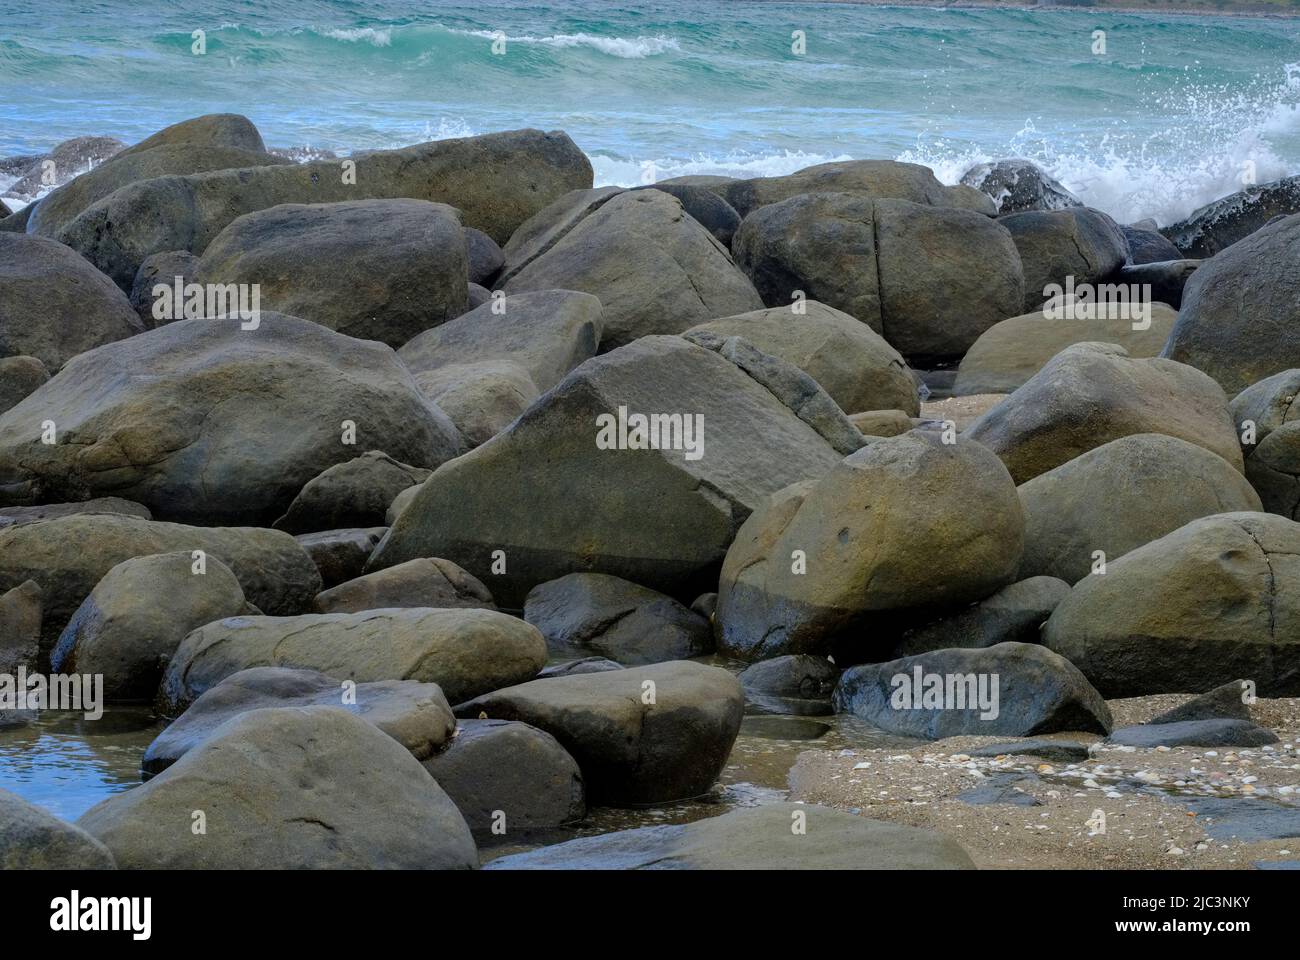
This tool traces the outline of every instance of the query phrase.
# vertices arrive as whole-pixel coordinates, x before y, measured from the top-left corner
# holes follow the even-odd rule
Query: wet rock
[[[0,788],[0,870],[110,870],[116,867],[113,857],[103,844],[76,825],[64,821],[8,791]]]
[[[182,551],[132,558],[116,565],[105,575],[76,610],[50,655],[53,672],[103,675],[103,696],[107,701],[153,700],[167,661],[190,631],[210,622],[251,611],[238,580],[227,565],[215,557],[205,560],[201,573],[196,571],[190,551]]]
[[[237,672],[210,688],[150,743],[140,764],[146,781],[166,769],[191,750],[209,740],[222,725],[237,715],[264,708],[321,706],[342,708],[370,723],[406,748],[418,760],[425,760],[447,747],[455,734],[457,723],[439,685],[408,680],[355,683],[344,683],[319,671],[273,667],[258,667]]]
[[[472,830],[496,830],[498,835],[512,836],[516,831],[555,826],[581,820],[586,814],[585,790],[579,765],[550,734],[520,722],[469,719],[461,721],[453,740],[445,751],[424,761],[425,768],[457,805]]]
[[[315,603],[315,613],[356,613],[366,610],[407,607],[496,609],[491,594],[480,581],[452,562],[438,558],[419,558],[393,567],[343,582],[318,594]]]
[[[1080,343],[1061,351],[1027,382],[969,426],[962,435],[995,451],[1019,485],[1110,441],[1137,433],[1158,433],[1183,439],[1216,453],[1235,468],[1241,469],[1240,450],[1223,392],[1209,377],[1193,367],[1159,358],[1130,358],[1120,346],[1100,343]]]
[[[1199,260],[1175,259],[1121,267],[1117,279],[1119,283],[1139,287],[1150,286],[1149,300],[1164,303],[1175,309],[1180,308],[1186,283],[1203,262]]]
[[[1109,733],[1112,715],[1099,693],[1070,661],[1039,645],[1005,642],[990,648],[941,650],[879,664],[860,665],[844,671],[832,698],[837,712],[849,712],[889,732],[934,740],[957,735],[1030,736],[1061,731]]]
[[[975,869],[972,860],[957,843],[936,832],[877,821],[815,805],[781,803],[738,809],[722,816],[680,825],[653,826],[582,838],[494,860],[486,868],[494,870],[543,869],[613,869],[790,870],[813,869],[882,870],[905,869]],[[806,832],[797,834],[790,828],[798,817],[806,824]]]
[[[211,623],[187,635],[169,664],[159,694],[159,707],[173,716],[226,677],[250,667],[278,666],[317,670],[336,678],[358,681],[412,680],[438,684],[453,703],[535,677],[545,662],[545,642],[534,627],[502,613],[487,610],[410,608],[371,611],[355,614],[316,614],[293,617],[237,617]]]
[[[453,803],[405,748],[365,721],[337,707],[304,707],[248,711],[231,719],[165,771],[144,784],[100,802],[78,821],[78,825],[107,846],[122,868],[205,869],[474,869],[478,859],[471,833]],[[194,811],[203,811],[207,832],[197,843],[191,835]]]
[[[1005,159],[987,163],[982,163],[972,167],[961,176],[961,183],[979,190],[994,200],[999,215],[1028,211],[1058,210],[1083,205],[1078,198],[1038,166],[1027,160]]]
[[[655,804],[701,796],[711,787],[726,762],[742,721],[743,699],[738,681],[727,671],[685,660],[593,674],[541,679],[486,694],[456,707],[457,717],[518,720],[548,732],[578,761],[591,802],[617,805]]]
[[[1106,742],[1112,744],[1148,748],[1159,746],[1186,746],[1217,747],[1221,746],[1254,747],[1276,743],[1279,739],[1273,731],[1246,720],[1232,719],[1204,719],[1144,724],[1120,728],[1113,731]]]
[[[1287,216],[1300,212],[1300,177],[1287,177],[1271,182],[1253,186],[1214,201],[1198,209],[1185,219],[1169,226],[1161,231],[1188,257],[1211,258],[1242,239],[1248,237],[1280,216]]]
[[[713,642],[708,620],[664,594],[609,575],[575,573],[540,585],[530,590],[524,605],[524,619],[541,630],[551,656],[569,657],[596,654],[630,666],[687,659],[712,652]]]
[[[1234,680],[1193,698],[1180,706],[1167,711],[1148,721],[1151,724],[1173,723],[1214,719],[1251,720],[1250,712],[1247,705],[1247,698],[1254,690],[1243,680]]]

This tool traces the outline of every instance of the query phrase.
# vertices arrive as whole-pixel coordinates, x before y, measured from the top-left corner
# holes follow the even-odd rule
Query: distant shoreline
[[[1138,14],[1170,14],[1180,16],[1226,17],[1245,17],[1291,19],[1300,16],[1300,3],[1295,6],[1270,2],[1236,3],[1221,8],[1210,0],[1148,0],[1123,0],[1113,3],[1104,0],[1094,3],[1046,3],[1002,2],[998,0],[793,0],[797,2],[893,7],[949,9],[996,9],[1044,12]],[[792,0],[759,0],[759,2],[788,3]]]

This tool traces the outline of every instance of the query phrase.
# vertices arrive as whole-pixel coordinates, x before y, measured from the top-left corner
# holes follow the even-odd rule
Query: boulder
[[[776,803],[734,810],[726,814],[681,825],[648,826],[569,841],[495,859],[485,867],[491,870],[643,870],[829,870],[971,870],[976,866],[960,845],[940,833],[866,818],[817,805]],[[802,833],[791,829],[797,823],[805,825]]]
[[[763,305],[748,278],[736,268],[727,249],[685,212],[677,199],[658,190],[630,191],[610,198],[551,245],[549,249],[513,274],[503,286],[507,294],[556,289],[578,290],[598,296],[605,310],[601,349],[612,349],[649,334],[679,333],[703,321],[757,309]]]
[[[1075,741],[1055,739],[1026,739],[1016,741],[996,743],[964,750],[970,757],[993,758],[1007,756],[1027,756],[1039,758],[1045,761],[1066,764],[1083,762],[1089,759],[1090,751],[1087,744]]]
[[[208,558],[199,572],[189,552],[179,551],[132,558],[116,565],[103,577],[74,613],[51,653],[51,669],[58,673],[103,675],[103,696],[107,701],[153,700],[166,664],[188,632],[212,621],[251,612],[238,579],[226,564],[216,557]]]
[[[800,194],[832,192],[857,195],[869,201],[874,198],[900,199],[920,204],[943,206],[953,204],[968,205],[970,201],[964,194],[942,184],[926,166],[889,160],[853,160],[831,162],[813,166],[782,176],[728,181],[711,187],[730,204],[743,219],[761,207],[781,202]],[[988,203],[985,213],[993,213],[993,205]]]
[[[200,254],[221,231],[239,216],[285,203],[308,204],[375,199],[410,199],[445,203],[461,210],[462,225],[479,229],[501,244],[529,217],[566,192],[591,185],[591,163],[564,133],[518,130],[466,138],[435,141],[394,150],[375,151],[353,159],[324,159],[311,162],[158,177],[129,184],[89,206],[59,231],[59,238],[120,284],[128,288],[144,259],[152,253],[183,249]]]
[[[1108,744],[1146,748],[1161,746],[1234,747],[1257,747],[1276,743],[1280,740],[1274,731],[1246,720],[1234,719],[1204,719],[1129,726],[1114,730],[1106,740]]]
[[[77,824],[108,847],[121,867],[143,869],[473,869],[479,861],[470,831],[452,802],[404,747],[362,719],[335,706],[254,710],[234,716],[165,771],[144,784],[104,800],[81,817]],[[194,834],[195,811],[203,813],[204,834]]]
[[[456,564],[440,558],[418,558],[402,564],[349,580],[320,593],[315,599],[315,613],[357,613],[368,610],[402,607],[469,608],[496,609],[491,594],[481,582]]]
[[[597,673],[540,679],[483,695],[455,708],[458,717],[521,721],[551,734],[579,763],[590,801],[610,805],[642,805],[659,804],[700,796],[710,789],[726,762],[741,725],[743,698],[738,681],[725,670],[684,660]]]
[[[132,516],[147,520],[153,519],[150,511],[141,504],[115,497],[103,497],[74,503],[46,504],[34,506],[0,508],[0,527],[21,525],[59,517],[103,514]]]
[[[280,164],[289,162],[268,153],[257,130],[247,118],[233,114],[212,114],[177,123],[126,149],[108,147],[93,151],[107,159],[54,190],[36,204],[28,231],[52,238],[58,238],[60,231],[90,206],[126,185],[161,176],[194,174],[208,171]],[[66,177],[61,171],[72,172],[85,166],[60,163],[57,154],[67,145],[60,145],[53,156],[61,184]]]
[[[901,410],[872,410],[849,415],[850,422],[866,437],[889,437],[901,435],[914,428],[913,418]]]
[[[55,240],[23,234],[0,233],[0,357],[28,356],[38,359],[48,370],[57,370],[77,355],[101,345],[123,340],[145,329],[125,295],[110,280],[74,252]]]
[[[263,308],[310,320],[354,338],[378,340],[396,349],[421,332],[465,313],[467,300],[467,258],[458,212],[447,205],[408,198],[312,204],[287,203],[249,213],[234,220],[211,241],[194,269],[194,281],[203,284],[238,284],[258,289]]]
[[[1072,278],[1076,287],[1083,284],[1097,285],[1108,279],[1128,260],[1128,248],[1120,227],[1107,214],[1081,206],[1049,211],[1029,211],[1001,217],[996,221],[1010,232],[1022,261],[1024,284],[1023,313],[1037,311],[1053,295],[1047,291],[1050,285],[1068,286],[1068,278]]]
[[[740,522],[770,493],[800,479],[821,475],[841,459],[825,439],[762,385],[720,355],[679,337],[648,337],[582,364],[491,442],[444,465],[419,487],[370,561],[372,571],[420,557],[437,556],[453,560],[486,584],[501,604],[519,608],[531,587],[575,571],[608,573],[675,596],[700,591],[713,579]],[[620,407],[625,425],[631,415],[682,415],[677,427],[659,417],[659,447],[642,448],[643,430],[620,434]]]
[[[0,414],[6,412],[49,380],[49,374],[45,366],[38,358],[27,356],[9,356],[0,358]]]
[[[1195,368],[1160,358],[1131,358],[1118,344],[1078,343],[1060,352],[1030,379],[969,426],[962,435],[995,451],[1019,485],[1110,441],[1137,433],[1159,433],[1183,439],[1216,453],[1236,469],[1242,470],[1241,454],[1223,391],[1213,380]]]
[[[465,228],[463,232],[465,242],[468,274],[467,283],[488,286],[499,272],[504,262],[504,256],[500,246],[490,237],[481,231],[473,228]]]
[[[1230,410],[1242,440],[1246,477],[1258,493],[1264,510],[1294,519],[1300,519],[1300,406],[1294,402],[1300,391],[1300,369],[1290,369],[1264,379],[1242,391],[1231,403]]]
[[[893,652],[892,658],[908,657],[937,650],[956,648],[986,648],[1005,642],[1038,643],[1040,638],[1040,627],[1069,592],[1070,584],[1053,576],[1032,576],[1008,585],[985,599],[952,615],[905,632]]]
[[[175,298],[174,293],[179,279],[180,289],[194,281],[199,258],[189,251],[177,250],[152,254],[143,261],[136,273],[129,292],[129,301],[148,330],[185,317],[174,306]],[[160,286],[170,288],[170,298],[158,290]]]
[[[1043,211],[1058,210],[1084,205],[1075,195],[1031,161],[1018,159],[1004,159],[973,166],[962,175],[961,183],[979,190],[994,201],[999,215],[1030,211]]]
[[[342,708],[370,723],[407,749],[418,760],[425,760],[447,747],[456,732],[457,723],[439,685],[408,680],[355,683],[339,680],[317,671],[276,667],[258,667],[237,672],[210,688],[150,743],[141,761],[142,777],[147,780],[165,770],[190,751],[210,739],[217,730],[231,718],[256,709],[319,706]]]
[[[413,500],[421,485],[417,484],[400,492],[394,499],[385,513],[385,524],[391,527],[404,509]]]
[[[77,137],[61,142],[44,155],[21,155],[0,160],[0,173],[18,177],[6,188],[9,195],[21,198],[32,198],[55,187],[59,187],[88,172],[127,148],[127,143],[112,137],[91,135]]]
[[[1113,440],[1024,483],[1018,489],[1025,518],[1025,547],[1019,575],[1058,577],[1073,585],[1095,570],[1101,550],[1107,563],[1135,548],[1166,535],[1194,519],[1227,512],[1261,510],[1259,499],[1247,479],[1223,458],[1187,440],[1145,432]]]
[[[712,234],[722,246],[729,248],[735,232],[741,221],[740,214],[716,192],[699,185],[658,183],[632,189],[655,189],[675,197],[689,215]]]
[[[1110,698],[1207,691],[1239,676],[1254,680],[1259,696],[1284,697],[1300,694],[1300,524],[1272,514],[1239,512],[1198,519],[1109,563],[1106,574],[1084,578],[1054,612],[1043,629],[1043,642],[1078,666],[1103,695]]]
[[[881,301],[881,320],[885,338],[906,356],[958,358],[991,326],[1018,312],[1027,286],[1027,271],[1023,274],[1017,244],[1000,222],[973,211],[944,207],[929,207],[902,200],[878,200],[875,204],[876,255]]]
[[[450,365],[414,375],[417,386],[455,425],[468,447],[472,449],[485,443],[512,423],[539,397],[541,392],[525,369],[510,360],[486,360],[481,362]]]
[[[595,573],[574,573],[532,588],[524,603],[524,619],[538,628],[545,638],[550,656],[567,658],[599,655],[629,666],[688,659],[713,652],[713,639],[707,619],[666,595],[613,576]]]
[[[955,397],[995,393],[1010,393],[1025,384],[1062,350],[1077,343],[1092,342],[1111,343],[1121,347],[1133,358],[1155,357],[1159,355],[1177,319],[1177,311],[1162,303],[1150,303],[1150,324],[1138,319],[1103,316],[1086,319],[1053,319],[1040,310],[1000,321],[982,333],[962,359],[951,391]]]
[[[1180,261],[1184,259],[1183,253],[1163,235],[1156,230],[1124,225],[1121,229],[1129,250],[1129,264],[1140,265],[1168,261]]]
[[[29,580],[0,594],[0,673],[15,677],[20,667],[24,667],[29,671],[36,670],[42,624],[42,609],[41,588],[35,581]]]
[[[1251,186],[1199,208],[1186,218],[1161,230],[1186,257],[1210,258],[1254,233],[1278,217],[1300,213],[1300,177],[1287,177],[1268,183]]]
[[[824,657],[798,654],[776,657],[751,664],[738,675],[748,705],[764,713],[790,715],[823,715],[832,713],[831,696],[841,671],[833,662]]]
[[[395,497],[404,490],[427,480],[432,471],[401,462],[378,450],[371,450],[353,459],[329,467],[318,476],[308,481],[273,527],[295,534],[352,527],[380,526],[385,524],[385,514]]]
[[[602,657],[587,657],[581,659],[565,661],[549,665],[539,672],[536,679],[553,678],[593,673],[597,673],[625,669],[622,665]]]
[[[387,527],[337,529],[299,535],[295,538],[312,559],[320,573],[322,587],[328,589],[361,576],[371,554],[387,532]]]
[[[308,554],[289,535],[267,529],[192,527],[109,513],[53,517],[36,523],[0,527],[0,589],[8,589],[33,579],[41,586],[43,606],[42,650],[49,651],[80,604],[114,566],[132,558],[177,551],[203,551],[209,561],[215,558],[228,566],[238,579],[246,598],[264,613],[288,616],[308,609],[320,588],[320,577]]]
[[[451,321],[416,336],[399,349],[398,356],[424,385],[423,375],[449,368],[508,362],[523,370],[538,393],[549,390],[574,368],[595,354],[601,341],[604,313],[600,300],[590,294],[567,290],[544,290],[507,296],[483,305]]]
[[[1201,260],[1175,259],[1123,266],[1115,279],[1122,284],[1141,289],[1149,287],[1149,295],[1143,299],[1166,304],[1176,310],[1181,306],[1186,283],[1201,264]]]
[[[1151,719],[1149,724],[1162,724],[1217,719],[1249,721],[1251,717],[1248,702],[1253,702],[1253,688],[1247,680],[1235,680],[1221,685]]]
[[[611,198],[625,192],[622,188],[611,186],[577,189],[567,192],[550,202],[530,217],[513,232],[503,248],[504,264],[496,279],[498,289],[530,263],[547,252],[569,233],[572,229]]]
[[[466,307],[467,311],[475,309],[490,300],[493,292],[480,285],[471,282],[467,284],[467,302]]]
[[[901,355],[871,328],[847,314],[814,300],[802,304],[803,313],[796,313],[793,306],[775,307],[709,321],[692,328],[687,334],[703,330],[723,337],[740,336],[762,351],[797,366],[815,380],[844,411],[899,410],[912,417],[920,413],[916,382]]]
[[[535,627],[496,611],[472,609],[405,608],[368,611],[355,614],[312,614],[293,617],[235,617],[211,623],[188,634],[170,661],[159,692],[159,707],[173,716],[226,677],[252,667],[277,666],[316,670],[333,677],[361,682],[407,680],[438,684],[452,704],[535,676],[546,661],[545,642]]]
[[[825,654],[842,640],[858,655],[888,651],[887,624],[902,615],[914,616],[979,600],[1012,581],[1022,550],[1023,520],[1013,484],[1002,464],[985,447],[962,440],[947,445],[936,431],[914,431],[901,436],[881,439],[843,460],[821,480],[785,488],[749,517],[727,554],[720,577],[717,616],[719,649],[731,656],[752,661],[790,653]]]
[[[557,826],[582,820],[587,814],[582,774],[576,761],[550,734],[520,722],[469,719],[461,721],[448,749],[423,761],[426,769],[457,806],[471,830],[489,831],[498,836],[511,836],[520,831]]]
[[[115,860],[104,845],[79,827],[58,818],[7,790],[0,789],[0,868],[6,871],[27,870],[55,870],[74,871],[115,869]]]
[[[1289,267],[1300,255],[1300,214],[1271,223],[1203,263],[1185,284],[1182,309],[1162,355],[1199,368],[1210,375],[1231,395],[1249,386],[1284,370],[1300,367],[1300,330],[1294,322],[1294,304],[1300,296],[1300,276]]]
[[[936,740],[954,736],[1030,736],[1063,731],[1109,733],[1112,723],[1111,713],[1101,695],[1069,660],[1037,644],[1008,642],[985,648],[939,650],[882,663],[860,665],[846,670],[833,693],[836,712],[848,712],[890,733]]]
[[[256,329],[243,329],[240,320],[185,320],[77,356],[64,370],[0,418],[0,504],[27,504],[114,494],[145,504],[161,519],[220,524],[270,522],[282,514],[304,485],[330,466],[353,458],[356,450],[381,449],[402,462],[430,469],[459,453],[463,442],[451,422],[419,393],[411,377],[390,348],[378,343],[356,340],[301,319],[264,312]],[[42,443],[47,421],[55,423],[56,443]]]

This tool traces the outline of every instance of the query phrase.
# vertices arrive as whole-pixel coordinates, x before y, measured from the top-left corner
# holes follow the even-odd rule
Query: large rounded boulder
[[[1260,697],[1300,696],[1300,523],[1273,514],[1238,512],[1198,519],[1109,563],[1105,572],[1081,580],[1045,623],[1042,642],[1074,663],[1106,698],[1120,698],[1153,694],[1205,692],[1239,677],[1252,680]]]
[[[725,559],[719,585],[716,621],[721,651],[748,661],[788,654],[826,653],[841,639],[861,658],[889,649],[892,634],[881,626],[903,615],[969,604],[1013,581],[1023,547],[1023,518],[1013,482],[1002,463],[983,446],[961,439],[949,445],[937,431],[915,431],[896,437],[878,440],[842,461],[820,481],[803,483],[779,492],[745,521]]]
[[[1000,456],[1019,485],[1109,441],[1137,433],[1160,433],[1184,439],[1219,455],[1236,469],[1241,469],[1241,452],[1222,389],[1204,373],[1187,365],[1160,358],[1130,358],[1121,346],[1102,343],[1079,343],[1062,350],[1022,386],[967,427],[963,435],[988,447]]]
[[[605,309],[601,349],[609,350],[650,334],[679,333],[703,321],[760,308],[763,304],[747,277],[735,267],[729,252],[711,234],[684,211],[679,200],[659,190],[618,193],[580,221],[538,257],[512,275],[504,288],[507,294],[554,289],[576,290],[596,295]]]
[[[49,370],[56,371],[75,356],[101,345],[128,338],[144,330],[144,325],[121,290],[82,257],[59,242],[41,237],[0,232],[0,358],[24,355],[37,358]]]
[[[383,342],[396,349],[421,332],[465,313],[467,302],[467,256],[458,211],[446,205],[411,199],[390,199],[317,204],[283,204],[238,217],[209,244],[194,269],[193,281],[202,284],[238,284],[257,289],[261,307],[312,321],[349,336]]]
[[[1291,369],[1265,379],[1243,391],[1231,403],[1231,412],[1241,437],[1247,477],[1259,495],[1265,510],[1296,520],[1300,518],[1300,406],[1295,402],[1300,393],[1300,369]]]
[[[104,800],[81,817],[77,825],[105,845],[122,868],[211,870],[258,869],[472,869],[478,866],[476,847],[462,815],[421,765],[405,748],[372,725],[340,708],[314,706],[255,710],[235,716],[169,768],[142,785]]]
[[[1107,562],[1175,530],[1194,519],[1226,512],[1261,510],[1260,499],[1246,478],[1223,458],[1191,442],[1160,434],[1138,434],[1111,441],[1032,479],[1018,487],[1025,518],[1025,549],[1019,575],[1023,577],[1046,575],[1074,583],[1086,577],[1099,562]]]
[[[84,499],[110,493],[147,505],[157,518],[217,524],[274,522],[308,481],[330,466],[354,458],[358,450],[380,449],[415,467],[435,467],[461,451],[461,437],[445,415],[419,393],[409,373],[387,345],[345,337],[310,321],[268,313],[254,326],[237,320],[188,319],[79,355],[64,370],[0,418],[0,502],[15,504]]]
[[[1000,217],[998,222],[1009,231],[1018,250],[1023,267],[1024,289],[1023,310],[1012,313],[1035,311],[1052,296],[1047,291],[1049,285],[1067,286],[1068,277],[1076,284],[1098,284],[1115,274],[1128,260],[1128,246],[1121,229],[1108,215],[1088,207],[1070,207],[1064,209],[1027,211]]]
[[[1232,395],[1280,371],[1300,367],[1300,326],[1295,321],[1295,306],[1300,297],[1300,275],[1294,267],[1300,260],[1300,215],[1292,215],[1264,227],[1202,263],[1185,285],[1182,308],[1163,355],[1205,371]]]

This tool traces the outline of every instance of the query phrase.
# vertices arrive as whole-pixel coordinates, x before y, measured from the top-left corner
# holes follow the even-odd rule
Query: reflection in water
[[[140,762],[144,751],[165,725],[155,719],[147,706],[109,706],[99,720],[87,721],[81,712],[42,711],[33,723],[0,729],[0,786],[67,820],[75,820],[96,803],[140,782]]]

